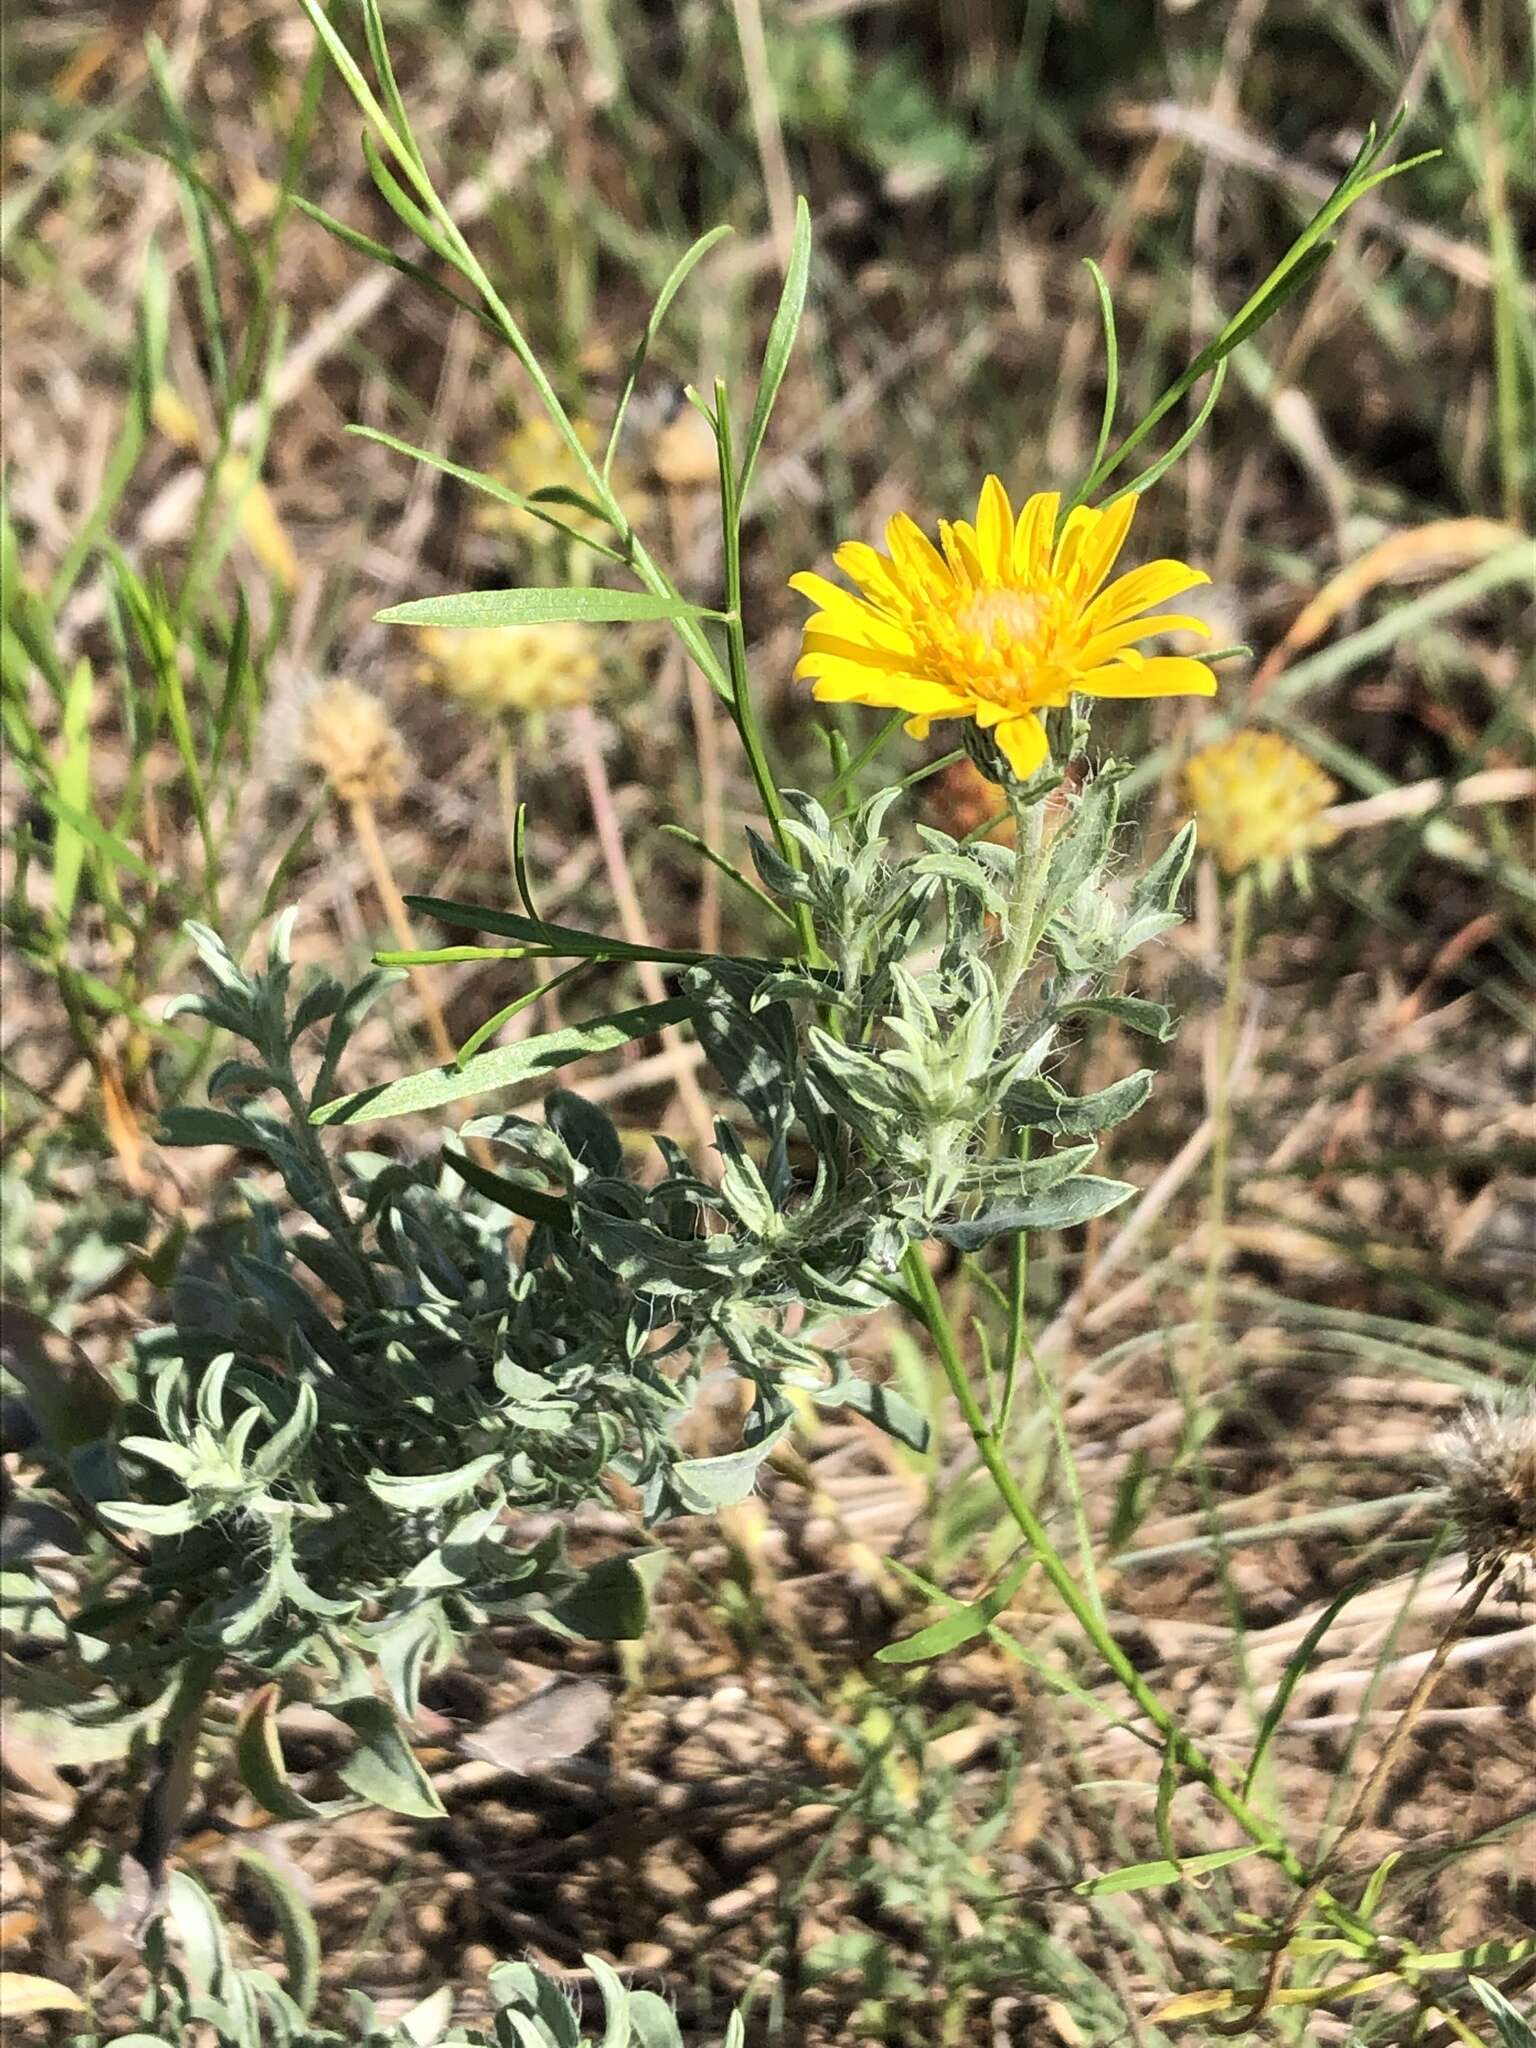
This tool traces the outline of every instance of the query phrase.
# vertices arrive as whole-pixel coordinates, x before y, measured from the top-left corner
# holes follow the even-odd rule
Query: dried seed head
[[[399,794],[405,755],[399,736],[377,698],[346,679],[331,680],[311,698],[304,712],[304,750],[306,759],[321,772],[335,795],[344,802],[391,803]]]
[[[1536,1394],[1510,1396],[1503,1404],[1487,1400],[1469,1406],[1429,1444],[1430,1458],[1447,1492],[1449,1509],[1459,1531],[1472,1573],[1500,1562],[1519,1572],[1536,1562]]]
[[[475,711],[489,717],[556,710],[587,702],[599,668],[591,637],[583,627],[572,623],[480,628],[423,628],[419,643],[428,660],[420,672],[421,679],[438,683]]]

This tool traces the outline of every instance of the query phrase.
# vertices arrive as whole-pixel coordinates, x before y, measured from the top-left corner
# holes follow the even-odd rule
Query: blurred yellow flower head
[[[590,633],[581,625],[569,622],[501,627],[423,628],[418,639],[426,659],[419,676],[444,688],[471,709],[489,718],[562,709],[589,701],[599,667]]]
[[[591,499],[592,486],[557,428],[547,416],[536,413],[505,438],[492,471],[497,480],[525,499],[542,490],[563,489]],[[519,541],[537,543],[561,538],[552,527],[531,513],[489,499],[480,506],[476,520],[483,530],[515,536]],[[608,522],[566,502],[550,501],[548,509],[553,516],[584,537],[603,540],[613,533]],[[627,465],[616,461],[609,484],[633,523],[644,519],[647,503]],[[573,422],[578,439],[600,469],[605,438],[586,420]]]
[[[1186,795],[1196,819],[1201,845],[1214,854],[1229,875],[1256,868],[1262,885],[1269,888],[1287,868],[1299,883],[1305,880],[1306,855],[1337,836],[1324,815],[1339,793],[1336,785],[1312,760],[1278,735],[1246,729],[1204,748],[1188,762],[1185,772]]]
[[[304,757],[323,775],[335,795],[344,802],[388,803],[398,796],[405,755],[398,735],[378,699],[348,680],[340,678],[327,683],[308,701],[303,714]]]
[[[1027,780],[1047,760],[1048,744],[1040,712],[1066,705],[1074,692],[1113,698],[1215,693],[1216,675],[1206,664],[1186,656],[1146,656],[1133,643],[1174,629],[1209,636],[1205,622],[1173,614],[1144,615],[1149,608],[1210,579],[1203,572],[1174,560],[1157,560],[1104,585],[1129,532],[1139,500],[1130,493],[1101,511],[1079,506],[1061,521],[1059,493],[1034,494],[1016,517],[1000,479],[989,476],[980,494],[975,524],[940,522],[941,553],[905,513],[886,526],[887,555],[856,541],[838,548],[836,563],[860,587],[858,596],[809,571],[791,578],[792,586],[821,609],[807,624],[797,675],[815,678],[814,695],[824,701],[848,701],[907,711],[907,732],[922,739],[934,719],[969,718],[991,734],[1016,777]]]

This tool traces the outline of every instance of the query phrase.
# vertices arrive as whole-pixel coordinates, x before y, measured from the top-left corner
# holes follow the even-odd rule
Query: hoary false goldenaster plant
[[[941,522],[939,549],[905,513],[886,526],[887,555],[859,541],[842,544],[834,559],[863,594],[855,595],[812,571],[795,575],[791,586],[821,608],[807,624],[797,676],[813,678],[815,697],[906,711],[908,733],[922,739],[935,719],[969,718],[991,733],[1016,777],[1026,781],[1046,760],[1048,744],[1040,713],[1066,705],[1073,694],[1121,698],[1214,694],[1217,680],[1209,665],[1187,656],[1144,654],[1135,643],[1174,630],[1209,636],[1203,620],[1149,609],[1209,580],[1204,572],[1171,558],[1154,561],[1106,583],[1132,525],[1139,498],[1130,491],[1102,510],[1079,506],[1060,519],[1060,493],[1035,493],[1016,517],[1002,481],[989,475],[980,494],[975,522]]]

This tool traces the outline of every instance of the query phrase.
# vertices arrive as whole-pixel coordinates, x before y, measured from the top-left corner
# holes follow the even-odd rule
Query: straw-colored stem
[[[400,951],[416,951],[417,939],[382,842],[374,809],[366,798],[354,798],[348,806],[353,831],[365,857],[389,927]],[[419,964],[407,970],[420,1003],[430,1039],[441,1063],[449,1066],[457,1059],[457,1048],[447,1025],[430,971]],[[469,1139],[468,1148],[479,1164],[491,1170],[495,1159],[484,1139]]]
[[[578,759],[586,783],[594,824],[624,937],[631,945],[648,947],[653,943],[627,859],[594,715],[587,705],[574,706],[569,717]],[[699,1150],[704,1152],[714,1144],[714,1132],[708,1106],[691,1069],[679,1061],[675,1072],[678,1093]],[[638,975],[648,1002],[665,1001],[666,991],[658,965],[653,959],[636,962]],[[661,1032],[662,1043],[670,1052],[682,1052],[683,1042],[673,1026]]]
[[[398,949],[407,952],[417,949],[417,940],[382,842],[373,805],[365,798],[355,798],[348,806],[354,834],[363,852],[388,923]],[[413,966],[407,971],[419,1001],[434,1050],[445,1064],[454,1061],[458,1050],[449,1031],[430,972],[423,966]]]
[[[732,0],[754,134],[768,200],[776,251],[781,265],[788,264],[794,228],[794,184],[787,157],[769,58],[769,49],[760,0]]]
[[[1250,933],[1253,880],[1251,870],[1239,876],[1232,897],[1232,915],[1224,999],[1219,1022],[1211,1118],[1212,1132],[1206,1258],[1193,1377],[1189,1391],[1192,1401],[1199,1396],[1213,1344],[1221,1270],[1225,1261],[1234,1070]]]

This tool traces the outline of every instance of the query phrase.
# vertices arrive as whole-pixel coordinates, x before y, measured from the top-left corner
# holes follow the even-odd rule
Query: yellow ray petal
[[[1048,746],[1045,730],[1040,720],[1032,712],[1000,722],[994,730],[994,736],[1015,775],[1022,781],[1033,775],[1046,759]]]
[[[952,564],[957,590],[981,588],[987,581],[982,564],[978,538],[975,528],[965,521],[945,522],[941,523],[941,536],[946,556]]]
[[[1136,493],[1128,493],[1103,511],[1092,534],[1085,539],[1077,564],[1082,598],[1089,599],[1100,588],[1122,550],[1140,502]]]
[[[977,553],[983,573],[990,583],[1001,584],[1010,571],[1014,517],[1007,491],[997,475],[989,475],[984,482],[979,498],[976,519]]]
[[[850,608],[818,613],[804,623],[804,646],[809,647],[828,637],[899,654],[908,661],[916,660],[915,644],[907,629],[886,615],[856,600]]]
[[[1077,658],[1085,669],[1097,666],[1137,641],[1156,635],[1180,631],[1208,638],[1213,635],[1209,622],[1190,615],[1154,614],[1133,619],[1096,634],[1080,647]]]
[[[925,715],[944,717],[961,715],[969,706],[970,699],[946,686],[923,677],[897,671],[882,671],[857,662],[836,661],[820,656],[818,669],[806,672],[816,676],[815,693],[827,701],[877,701],[866,692],[877,692],[879,700]]]
[[[1056,584],[1078,591],[1081,583],[1077,567],[1083,548],[1101,523],[1104,515],[1088,507],[1080,506],[1073,509],[1062,526],[1050,562],[1050,578]]]
[[[823,610],[839,612],[852,608],[868,610],[867,601],[816,572],[800,570],[789,578],[789,587]]]
[[[839,545],[834,555],[835,564],[872,599],[886,609],[902,612],[909,608],[907,596],[890,560],[866,543],[851,541]]]
[[[823,675],[813,682],[812,694],[822,702],[853,702],[880,708],[903,710],[919,717],[944,718],[962,715],[967,705],[939,687],[922,679],[849,668]]]
[[[1082,627],[1091,633],[1104,630],[1194,587],[1208,583],[1211,578],[1204,572],[1172,559],[1160,559],[1119,577],[1089,606],[1081,621]]]
[[[887,523],[886,540],[894,566],[903,574],[910,577],[931,594],[938,595],[952,587],[953,576],[943,558],[930,540],[906,513],[898,513]]]
[[[841,661],[879,673],[919,673],[917,657],[911,648],[882,647],[833,632],[808,632],[804,639],[802,656],[796,670],[797,675],[823,672],[828,661]]]
[[[1028,587],[1041,585],[1047,576],[1055,527],[1060,505],[1060,492],[1035,493],[1026,502],[1019,516],[1014,539],[1013,556],[1013,575],[1016,582]]]
[[[1147,658],[1136,668],[1119,661],[1091,671],[1080,678],[1077,686],[1083,693],[1099,697],[1143,698],[1171,695],[1213,696],[1218,688],[1216,674],[1209,666],[1192,658],[1176,656]]]

